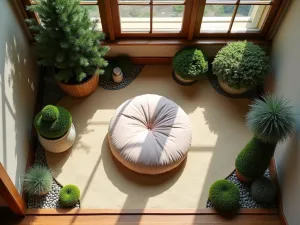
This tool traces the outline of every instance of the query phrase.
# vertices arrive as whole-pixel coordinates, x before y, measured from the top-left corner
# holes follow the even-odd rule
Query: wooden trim
[[[153,64],[151,65],[156,64],[171,64],[172,62],[172,57],[130,57],[131,61],[135,64],[148,64],[146,65]]]
[[[282,199],[281,197],[282,195],[277,173],[276,164],[275,160],[276,159],[272,158],[269,168],[271,179],[275,184],[277,188],[277,196],[278,212],[281,222],[284,225],[288,225],[288,223],[283,210]]]
[[[131,39],[122,39],[111,42],[110,41],[106,41],[100,42],[104,45],[113,46],[138,46],[159,45],[183,45],[181,46],[190,45],[223,45],[236,41],[241,40],[245,40],[244,38],[238,39],[232,39],[234,38],[228,39],[229,38],[223,39],[214,38],[206,39],[199,39],[191,41],[188,41],[184,39],[173,39],[175,38],[167,39],[159,39],[149,38],[143,39],[141,38],[137,39],[133,39],[129,38]],[[270,45],[272,41],[267,41],[263,39],[247,39],[247,40],[257,44],[264,45]]]
[[[195,9],[193,10],[197,10],[197,14],[195,23],[193,32],[194,36],[200,34],[201,24],[202,26],[202,21],[204,14],[205,7],[206,3],[206,0],[199,0],[199,5],[195,6]]]
[[[98,0],[98,4],[99,12],[101,20],[102,30],[105,34],[109,34],[108,22],[107,21],[107,16],[105,8],[105,5],[103,0]]]
[[[268,40],[272,40],[274,37],[284,17],[286,12],[290,5],[292,1],[293,0],[282,0],[281,4],[280,5],[276,15],[271,22],[270,27],[267,33],[266,38]]]
[[[22,197],[11,180],[5,169],[1,163],[0,164],[0,194],[2,198],[6,203],[13,213],[17,215],[24,216],[26,213],[26,204]]]
[[[239,7],[240,0],[238,0],[234,8],[233,14],[231,20],[228,30],[228,32],[226,33],[230,34],[231,33],[231,29],[232,29],[235,18]]]
[[[111,0],[111,5],[112,15],[114,15],[114,20],[112,21],[114,25],[115,36],[118,37],[120,37],[121,33],[121,22],[119,9],[118,0]]]
[[[150,0],[150,33],[153,33],[153,0]]]
[[[131,210],[117,209],[29,209],[26,211],[26,215],[84,215],[217,215],[219,214],[216,210],[212,209],[195,209],[197,210],[189,209],[168,210],[142,209],[138,210],[133,209]],[[242,208],[238,213],[240,215],[278,215],[277,209],[246,209]]]
[[[115,35],[114,24],[114,20],[112,16],[112,9],[110,0],[104,0],[106,15],[106,20],[108,28],[109,38],[111,40],[115,40],[116,36]],[[118,0],[114,0],[116,1]]]
[[[184,34],[184,36],[188,36],[188,33],[191,25],[193,25],[193,23],[191,23],[191,18],[190,18],[192,14],[193,6],[193,1],[195,0],[188,0],[184,2],[186,3],[185,6],[185,10],[184,10],[182,22],[181,29],[182,34]]]

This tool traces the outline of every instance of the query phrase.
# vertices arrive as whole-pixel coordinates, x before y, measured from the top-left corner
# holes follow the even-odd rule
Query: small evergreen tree
[[[27,21],[31,30],[35,32],[35,39],[37,43],[37,49],[40,59],[39,64],[47,66],[54,66],[58,69],[55,77],[57,80],[69,83],[80,83],[90,76],[95,74],[99,75],[104,73],[103,67],[106,67],[108,63],[103,57],[110,48],[100,46],[100,42],[105,37],[104,33],[95,30],[97,21],[91,21],[88,15],[88,9],[79,5],[80,0],[36,0],[37,4],[27,8],[38,14],[41,22],[40,24],[35,20],[32,19]]]

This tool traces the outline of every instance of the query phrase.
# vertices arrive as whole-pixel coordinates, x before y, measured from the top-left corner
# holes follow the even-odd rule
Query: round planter
[[[244,88],[238,89],[234,89],[228,86],[227,83],[224,82],[219,79],[218,80],[219,84],[222,89],[226,92],[233,95],[240,95],[245,93],[251,89],[249,88]]]
[[[60,82],[58,82],[58,84],[63,91],[68,95],[74,97],[84,97],[89,95],[95,91],[98,86],[99,78],[99,76],[97,75],[93,75],[91,78],[83,83],[79,84],[68,84]]]
[[[245,177],[236,169],[236,175],[239,181],[244,182],[242,183],[247,183],[251,182],[251,179],[249,179]]]
[[[183,83],[188,84],[194,83],[195,81],[196,80],[192,80],[184,79],[175,72],[177,71],[174,71],[174,73],[177,79]]]
[[[76,138],[76,133],[74,125],[72,124],[68,132],[62,137],[58,139],[54,140],[50,140],[43,137],[39,134],[38,133],[38,138],[41,144],[47,151],[55,153],[60,153],[65,151],[72,147],[73,144]]]

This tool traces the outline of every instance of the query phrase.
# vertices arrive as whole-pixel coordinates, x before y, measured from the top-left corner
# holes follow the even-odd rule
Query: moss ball
[[[72,118],[70,112],[64,108],[59,106],[47,105],[35,116],[34,121],[34,125],[38,133],[42,136],[48,139],[57,139],[61,137],[70,129],[72,122]]]
[[[173,59],[173,67],[176,73],[177,74],[184,79],[191,79],[195,80],[198,79],[203,76],[208,72],[208,62],[205,57],[201,50],[194,48],[187,48],[189,49],[184,49],[178,52]]]
[[[233,183],[229,181],[224,179],[225,180],[219,180],[214,183],[211,187],[209,193],[209,198],[213,205],[216,210],[226,213],[234,212],[239,209],[240,205],[239,203],[240,199],[240,195],[239,188]]]
[[[259,202],[260,203],[265,203],[273,201],[275,197],[276,193],[276,187],[274,183],[270,180],[264,177],[261,177],[261,178],[254,181],[251,186],[251,195],[255,201]]]
[[[66,207],[71,207],[75,205],[79,200],[80,196],[80,191],[78,187],[74,185],[66,185],[60,190],[59,195],[59,200],[62,205]]]

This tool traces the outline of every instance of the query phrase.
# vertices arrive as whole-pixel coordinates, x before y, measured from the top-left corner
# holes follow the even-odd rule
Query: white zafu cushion
[[[192,136],[191,125],[188,117],[184,111],[174,102],[162,96],[148,94],[135,97],[125,102],[117,109],[115,114],[110,123],[108,137],[112,153],[123,165],[136,172],[144,174],[158,174],[166,172],[178,166],[184,160],[191,145]]]

